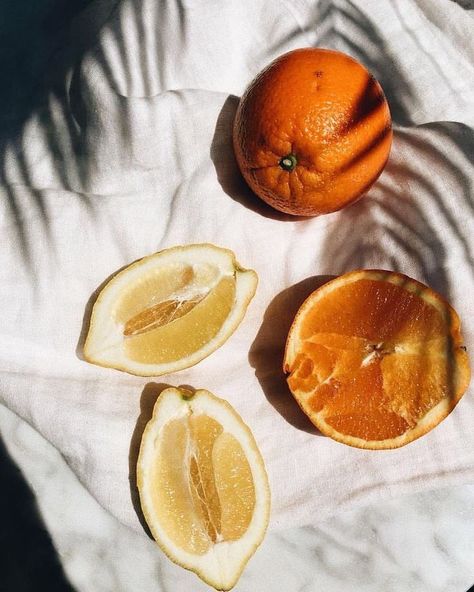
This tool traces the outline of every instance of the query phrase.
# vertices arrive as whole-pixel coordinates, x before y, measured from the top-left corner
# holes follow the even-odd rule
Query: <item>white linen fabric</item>
[[[317,433],[292,399],[281,372],[282,353],[289,324],[301,301],[326,277],[361,267],[396,269],[425,282],[445,295],[460,314],[468,349],[474,352],[473,254],[474,55],[473,20],[469,8],[453,1],[403,0],[257,2],[253,0],[126,0],[95,2],[77,19],[61,49],[51,60],[41,90],[18,132],[3,138],[0,286],[0,401],[30,423],[59,450],[85,486],[104,507],[130,527],[141,529],[134,477],[139,439],[163,384],[187,384],[208,389],[231,402],[252,429],[266,461],[273,496],[271,529],[314,523],[349,505],[435,486],[474,481],[474,402],[471,389],[447,419],[427,436],[399,450],[374,452],[349,448]],[[390,103],[396,130],[389,165],[365,198],[339,213],[306,220],[289,219],[265,206],[244,186],[232,152],[231,129],[238,98],[254,75],[278,54],[301,46],[322,46],[343,50],[363,62],[381,82]],[[255,269],[260,277],[258,291],[240,327],[223,347],[192,369],[153,380],[92,366],[81,359],[81,346],[95,292],[105,279],[124,265],[168,246],[208,241],[234,250],[241,265]]]

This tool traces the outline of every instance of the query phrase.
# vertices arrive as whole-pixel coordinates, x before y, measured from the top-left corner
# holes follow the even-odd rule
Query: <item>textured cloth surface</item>
[[[120,2],[94,2],[79,16],[53,56],[27,113],[0,135],[2,148],[0,298],[0,401],[26,420],[57,447],[80,480],[103,506],[127,525],[140,529],[133,476],[140,435],[163,384],[187,384],[208,389],[231,402],[254,432],[266,462],[273,492],[272,529],[317,522],[341,508],[419,489],[474,480],[474,399],[469,391],[451,415],[429,435],[399,450],[374,452],[349,448],[315,433],[289,394],[280,370],[284,342],[292,318],[300,303],[326,277],[361,267],[396,269],[427,283],[447,297],[460,314],[468,349],[474,350],[472,160],[474,152],[474,50],[472,14],[468,6],[446,0],[280,2],[173,0],[124,0]],[[252,77],[274,57],[293,48],[317,45],[342,50],[363,62],[381,82],[391,107],[396,133],[388,167],[366,197],[342,212],[307,220],[288,219],[260,203],[246,187],[237,170],[231,146],[231,128],[238,98]],[[208,241],[234,250],[241,265],[257,270],[260,280],[257,294],[239,328],[223,347],[192,369],[153,381],[90,365],[81,359],[81,343],[96,290],[108,276],[134,260],[168,246]]]

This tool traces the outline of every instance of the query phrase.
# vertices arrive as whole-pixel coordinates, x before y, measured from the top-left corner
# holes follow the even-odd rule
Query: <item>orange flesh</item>
[[[288,378],[290,388],[307,412],[321,414],[325,422],[340,433],[368,440],[383,440],[397,437],[414,427],[426,413],[444,398],[455,397],[453,371],[455,362],[467,364],[466,353],[452,340],[452,331],[460,338],[458,326],[453,329],[454,320],[448,308],[444,309],[445,314],[418,295],[399,285],[380,280],[360,279],[343,285],[320,297],[299,326],[300,344]],[[455,344],[458,350],[453,358]]]
[[[159,521],[166,533],[180,548],[191,553],[204,554],[216,543],[240,539],[250,524],[255,506],[255,492],[251,469],[241,446],[234,436],[224,431],[222,425],[214,419],[205,415],[191,415],[172,420],[164,426],[157,461],[152,473],[153,493],[152,503]]]

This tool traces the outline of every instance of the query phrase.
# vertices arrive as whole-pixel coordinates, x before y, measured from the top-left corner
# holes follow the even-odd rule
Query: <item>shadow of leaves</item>
[[[410,115],[410,108],[416,101],[412,90],[399,66],[388,50],[382,34],[371,20],[350,0],[344,2],[328,0],[323,0],[320,9],[325,19],[332,23],[318,41],[320,45],[332,47],[344,51],[364,64],[380,83],[389,103],[393,121],[399,125],[408,125],[412,123]],[[324,31],[324,23],[318,23],[321,27]]]
[[[412,89],[396,60],[390,53],[382,33],[371,19],[355,3],[348,0],[321,0],[314,4],[313,14],[308,23],[302,32],[316,35],[315,46],[329,48],[345,52],[364,64],[381,84],[390,106],[393,121],[400,125],[408,125],[412,123],[410,112],[416,105],[416,98]],[[276,52],[292,38],[296,39],[301,30],[296,29],[291,33],[272,47],[272,51]]]
[[[71,98],[65,85],[70,70],[79,62],[100,29],[114,10],[119,0],[40,0],[26,5],[7,2],[0,5],[0,35],[7,50],[0,52],[0,66],[9,84],[5,85],[0,97],[0,120],[2,131],[0,138],[0,183],[3,187],[10,218],[16,226],[18,244],[27,270],[34,272],[34,248],[29,243],[23,208],[25,199],[18,194],[28,192],[31,203],[42,223],[46,242],[50,237],[48,214],[43,193],[52,186],[41,186],[35,177],[42,149],[46,149],[57,184],[56,189],[77,190],[86,185],[88,171],[83,157],[80,130],[69,108]],[[28,125],[35,125],[36,152],[31,150],[29,137],[24,135]],[[81,193],[82,200],[89,203],[87,196]]]
[[[468,176],[470,147],[473,141],[473,132],[460,124],[449,122],[440,122],[409,129],[400,129],[395,132],[392,154],[384,172],[367,197],[336,215],[335,221],[326,237],[323,250],[323,271],[340,274],[353,269],[375,267],[410,273],[428,284],[449,299],[452,295],[450,262],[454,252],[460,252],[467,272],[472,276],[474,272],[474,256],[464,218],[472,214],[472,182]]]
[[[468,10],[474,10],[474,0],[449,0],[452,2],[457,4],[461,7]],[[474,592],[474,585],[472,589]]]

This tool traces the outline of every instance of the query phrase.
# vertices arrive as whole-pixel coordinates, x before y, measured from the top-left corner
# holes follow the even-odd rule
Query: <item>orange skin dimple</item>
[[[361,64],[345,54],[331,50],[308,48],[290,52],[280,57],[263,70],[250,85],[241,99],[236,115],[234,127],[234,148],[238,164],[245,179],[255,193],[274,208],[290,214],[311,216],[335,211],[353,202],[365,193],[380,175],[388,158],[392,140],[391,119],[388,105],[380,85]],[[296,157],[297,163],[293,170],[283,170],[281,159],[291,154]]]

